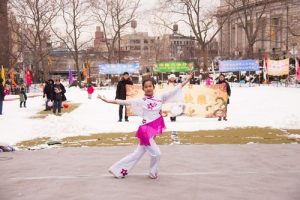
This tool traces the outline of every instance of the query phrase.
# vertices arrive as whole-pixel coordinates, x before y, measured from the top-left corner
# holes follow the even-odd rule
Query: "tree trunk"
[[[8,10],[7,3],[8,5],[8,0],[1,0],[0,3],[0,44],[0,66],[3,65],[4,67],[8,67],[9,63],[9,37],[8,18]]]
[[[47,62],[46,64],[44,58],[42,61],[43,77],[44,81],[48,80],[49,78],[49,66]]]
[[[81,78],[81,74],[79,65],[78,56],[78,52],[75,52],[75,64],[77,72],[78,79],[77,77],[77,79],[79,87],[81,88],[81,80],[82,82]]]
[[[202,45],[201,48],[201,55],[203,59],[203,72],[207,72],[208,70],[208,50],[206,45]]]
[[[32,75],[32,81],[36,83],[38,82],[39,78],[39,62],[37,60],[39,59],[35,58],[31,67]]]
[[[250,44],[249,42],[248,47],[248,53],[247,54],[248,58],[254,58],[254,44]]]
[[[121,38],[120,32],[119,30],[118,37],[118,63],[122,62],[121,61],[121,53],[120,55],[121,51],[120,53],[121,47],[121,40],[120,42]]]

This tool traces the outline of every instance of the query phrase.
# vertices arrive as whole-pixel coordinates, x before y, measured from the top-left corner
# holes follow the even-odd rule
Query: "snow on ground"
[[[12,144],[25,140],[41,137],[63,138],[63,137],[98,133],[121,132],[132,132],[136,131],[141,122],[141,118],[137,117],[130,117],[130,122],[117,123],[118,117],[118,106],[104,103],[95,98],[97,94],[101,94],[113,99],[115,95],[115,88],[111,88],[103,90],[96,90],[92,100],[88,100],[86,91],[76,88],[67,89],[66,97],[73,103],[81,103],[80,107],[72,112],[59,117],[50,114],[44,119],[31,119],[38,112],[44,109],[44,100],[41,96],[29,98],[27,102],[27,108],[19,108],[19,100],[4,101],[4,116],[0,116],[0,141]],[[300,109],[299,105],[300,95],[300,88],[291,88],[267,86],[258,86],[254,87],[233,87],[229,106],[228,117],[229,121],[219,121],[213,119],[182,117],[178,117],[176,123],[171,123],[168,117],[166,120],[167,130],[187,131],[204,130],[212,130],[228,128],[247,127],[251,126],[262,127],[270,127],[284,129],[300,129]]]

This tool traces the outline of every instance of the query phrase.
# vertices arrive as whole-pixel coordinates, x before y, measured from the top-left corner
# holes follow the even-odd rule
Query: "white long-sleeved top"
[[[140,99],[130,100],[117,100],[117,103],[121,105],[130,105],[133,113],[138,116],[142,117],[145,123],[148,123],[160,117],[161,113],[162,105],[165,103],[178,102],[183,101],[183,96],[181,91],[182,85],[180,84],[173,89],[167,92],[165,92],[159,95],[151,96],[153,97],[146,96]]]

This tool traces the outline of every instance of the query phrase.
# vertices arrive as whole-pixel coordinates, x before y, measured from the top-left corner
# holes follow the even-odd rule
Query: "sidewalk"
[[[162,156],[158,180],[152,180],[146,177],[149,163],[149,156],[145,155],[129,176],[124,179],[114,179],[107,171],[110,165],[135,149],[135,146],[119,147],[87,148],[67,148],[36,151],[23,151],[12,153],[0,153],[0,200],[48,200],[52,199],[59,200],[139,200],[169,200],[179,199],[188,200],[228,200],[251,200],[300,200],[300,145],[284,145],[185,145],[161,146]]]

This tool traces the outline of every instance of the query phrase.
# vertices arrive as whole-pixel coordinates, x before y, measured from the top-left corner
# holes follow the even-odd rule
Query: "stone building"
[[[293,56],[293,51],[300,47],[300,24],[298,23],[300,19],[300,11],[299,13],[300,0],[244,0],[240,0],[240,5],[235,6],[234,10],[227,2],[232,0],[221,0],[218,12],[219,21],[231,12],[230,18],[226,21],[219,34],[219,56],[226,58],[245,58],[249,57],[249,49],[248,42],[245,31],[242,26],[241,17],[243,20],[243,11],[246,9],[248,13],[253,15],[253,28],[255,26],[261,13],[262,15],[259,21],[259,28],[255,43],[253,47],[253,56],[256,58],[262,58],[265,53],[269,54],[272,58],[280,58],[286,56]],[[248,2],[245,7],[241,3],[242,1]],[[265,11],[263,9],[266,2]],[[238,17],[240,12],[241,18]]]

